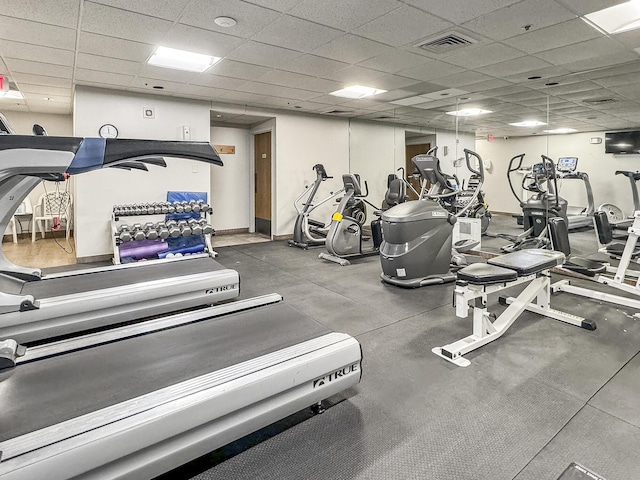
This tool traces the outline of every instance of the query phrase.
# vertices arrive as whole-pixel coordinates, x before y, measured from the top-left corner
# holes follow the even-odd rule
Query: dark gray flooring
[[[219,262],[240,272],[242,298],[272,292],[282,293],[286,302],[330,328],[356,336],[361,343],[364,355],[362,383],[331,401],[335,404],[322,415],[291,419],[285,426],[260,434],[249,449],[238,445],[236,456],[220,451],[198,462],[195,468],[174,471],[165,478],[185,478],[197,474],[196,479],[469,479],[556,479],[573,460],[612,480],[640,479],[640,321],[633,318],[634,312],[564,293],[553,297],[554,307],[597,320],[598,330],[591,332],[526,312],[502,338],[466,356],[473,363],[467,368],[456,367],[431,353],[431,349],[469,335],[472,321],[455,317],[451,284],[407,291],[380,283],[378,257],[356,260],[347,268],[317,259],[318,249],[307,251],[287,247],[285,241],[219,248]],[[496,311],[501,309],[492,298],[489,305]]]

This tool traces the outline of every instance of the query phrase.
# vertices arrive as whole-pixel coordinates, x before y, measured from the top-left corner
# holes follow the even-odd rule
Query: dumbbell
[[[169,212],[169,206],[167,202],[160,202],[159,207],[160,205],[160,213],[165,214]]]
[[[206,235],[211,234],[213,233],[213,229],[212,225],[209,224],[205,221],[207,220],[202,219],[200,222],[202,226],[202,233]]]
[[[202,234],[203,230],[202,224],[201,224],[199,220],[194,219],[190,219],[188,223],[191,229],[191,233],[194,235],[198,235]]]
[[[163,239],[163,240],[169,237],[170,235],[169,229],[167,227],[163,222],[159,222],[156,227],[158,234],[159,238]]]
[[[191,211],[196,213],[200,212],[201,207],[201,203],[198,201],[194,200],[190,200],[189,203],[189,205],[191,209]]]
[[[138,241],[144,240],[146,236],[145,232],[141,224],[140,223],[136,223],[131,228],[133,240]]]
[[[173,206],[174,208],[175,213],[183,213],[184,211],[184,206],[179,202],[174,202]]]
[[[210,209],[210,205],[206,202],[202,200],[199,200],[198,203],[199,203],[200,211],[205,212],[209,210]]]
[[[125,224],[121,224],[118,229],[117,236],[122,242],[127,242],[132,240],[132,236],[130,231],[129,230],[129,226]]]
[[[174,220],[172,220],[168,222],[167,221],[166,226],[167,230],[168,228],[169,236],[173,238],[177,237],[181,235],[181,230],[178,226],[177,222]]]
[[[160,203],[156,202],[153,203],[154,210],[154,214],[159,214],[163,213],[162,211],[162,207]]]
[[[186,201],[182,201],[181,204],[183,208],[184,213],[190,213],[192,209],[192,204],[189,202],[185,200]]]
[[[183,236],[188,236],[192,234],[192,232],[191,228],[189,224],[186,220],[179,220],[177,224],[178,228],[180,228],[181,234]]]
[[[158,238],[159,236],[158,230],[156,226],[153,222],[148,222],[144,225],[144,229],[145,237],[150,240],[154,240]]]

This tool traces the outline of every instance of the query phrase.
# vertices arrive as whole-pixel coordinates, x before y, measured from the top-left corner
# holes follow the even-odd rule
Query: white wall
[[[32,135],[32,127],[36,122],[45,128],[49,136],[73,136],[73,130],[72,115],[64,115],[10,111],[2,112],[18,135]],[[55,191],[55,182],[42,182],[32,190],[28,197],[34,207],[39,198],[45,191],[50,192]],[[28,221],[22,220],[22,230],[17,226],[18,233],[23,232],[23,233],[30,232],[31,225]],[[73,192],[73,178],[68,181],[69,185],[63,183],[59,184],[61,189],[69,188]],[[8,230],[5,234],[9,234]]]
[[[249,130],[241,128],[211,127],[210,133],[211,143],[215,145],[230,145],[235,146],[235,154],[219,154],[224,164],[223,168],[211,167],[211,204],[214,209],[212,224],[217,231],[245,228],[249,228],[252,223],[251,214],[250,194],[251,182],[251,136]]]
[[[167,158],[167,168],[149,166],[149,172],[133,171],[129,172],[115,169],[105,169],[80,175],[75,178],[75,224],[76,252],[78,258],[112,254],[109,229],[110,216],[113,204],[153,202],[165,200],[167,190],[203,191],[210,194],[211,180],[209,165],[188,160]],[[112,123],[119,129],[119,138],[171,140],[181,140],[182,125],[190,125],[191,140],[208,142],[210,137],[210,103],[204,102],[97,89],[77,86],[74,104],[74,133],[78,136],[97,137],[100,126],[106,123]],[[143,119],[143,108],[155,108],[155,119]],[[132,217],[131,224],[146,217]]]
[[[604,131],[562,135],[538,136],[497,138],[492,142],[483,139],[476,142],[476,148],[483,158],[489,159],[493,164],[492,170],[487,176],[484,189],[491,210],[516,213],[521,210],[510,191],[506,179],[506,174],[509,160],[515,155],[526,153],[523,165],[530,165],[541,161],[540,154],[545,154],[557,161],[558,156],[575,156],[579,158],[577,170],[588,173],[593,190],[596,209],[601,203],[612,203],[623,209],[626,214],[630,214],[633,207],[629,180],[625,177],[615,175],[615,170],[640,170],[640,155],[613,155],[604,153]],[[567,199],[570,206],[586,206],[586,196],[583,182],[576,180],[562,182],[560,193],[563,198]],[[589,144],[590,137],[602,137],[603,144]],[[520,193],[521,176],[515,175],[516,191]]]
[[[475,150],[475,135],[471,133],[458,132],[443,130],[437,130],[435,135],[436,139],[433,145],[438,146],[437,156],[439,157],[442,171],[451,175],[456,174],[461,183],[464,179],[466,185],[468,179],[471,174],[467,168],[464,159],[458,168],[454,167],[454,161],[464,157],[464,148]],[[447,151],[445,156],[445,146]]]

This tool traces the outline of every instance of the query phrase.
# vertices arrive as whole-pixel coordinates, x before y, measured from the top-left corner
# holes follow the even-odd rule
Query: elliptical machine
[[[321,184],[325,181],[334,177],[328,176],[324,167],[322,164],[315,164],[312,169],[316,172],[316,178],[311,186],[306,186],[304,191],[294,200],[294,206],[297,212],[292,239],[288,241],[288,246],[296,246],[305,250],[310,247],[323,246],[327,235],[327,226],[322,222],[310,218],[310,214],[316,209],[344,191],[343,189],[336,192],[332,192],[325,198],[314,204],[314,199]],[[359,219],[363,222],[366,217],[366,207],[363,202],[353,201],[346,206],[349,215]],[[302,208],[299,206],[302,200]],[[305,200],[302,199],[306,196]]]
[[[464,150],[467,168],[474,174],[478,175],[478,182],[472,196],[463,208],[455,214],[448,211],[442,205],[440,201],[457,193],[440,168],[439,160],[431,149],[426,155],[417,155],[412,160],[423,178],[423,182],[429,182],[431,186],[427,192],[422,195],[423,199],[405,202],[381,214],[383,240],[379,250],[382,268],[381,278],[383,282],[399,287],[413,288],[455,281],[456,275],[451,270],[452,259],[455,251],[452,247],[453,229],[458,217],[466,215],[476,201],[484,181],[484,175],[482,159],[478,154],[468,149]],[[477,169],[472,166],[472,159],[477,159],[479,165]]]
[[[511,176],[513,172],[520,171],[525,153],[513,157],[510,161],[507,173],[507,177],[511,191],[518,201],[523,213],[523,219],[524,233],[517,236],[505,234],[497,234],[496,236],[511,241],[511,244],[501,247],[502,251],[508,253],[522,249],[537,248],[547,248],[550,244],[548,228],[549,219],[555,217],[561,217],[567,225],[567,201],[557,194],[558,190],[557,176],[554,160],[541,154],[542,162],[533,165],[530,172],[524,175],[521,186],[525,190],[534,194],[525,200],[516,193]]]
[[[342,177],[343,181],[344,195],[340,201],[337,210],[333,215],[325,243],[328,253],[320,253],[319,258],[331,261],[344,266],[351,264],[348,258],[369,256],[378,254],[381,239],[380,224],[379,219],[373,220],[371,224],[371,237],[363,234],[364,221],[351,214],[348,207],[355,202],[364,202],[374,208],[374,212],[378,213],[378,208],[365,199],[368,195],[368,184],[364,181],[365,192],[363,193],[360,185],[360,176],[356,174],[344,174]],[[373,241],[368,247],[364,244]]]

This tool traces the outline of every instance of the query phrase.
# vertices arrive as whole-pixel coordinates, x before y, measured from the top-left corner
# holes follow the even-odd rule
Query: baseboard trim
[[[275,235],[271,238],[274,240],[288,240],[293,238],[293,236],[292,234],[289,234],[285,235]]]
[[[249,229],[248,227],[246,228],[240,228],[221,230],[216,230],[216,236],[222,235],[239,234],[249,233]]]
[[[108,261],[113,259],[113,255],[109,254],[105,254],[101,255],[89,256],[81,257],[77,257],[76,259],[76,263],[80,264],[89,263]]]

